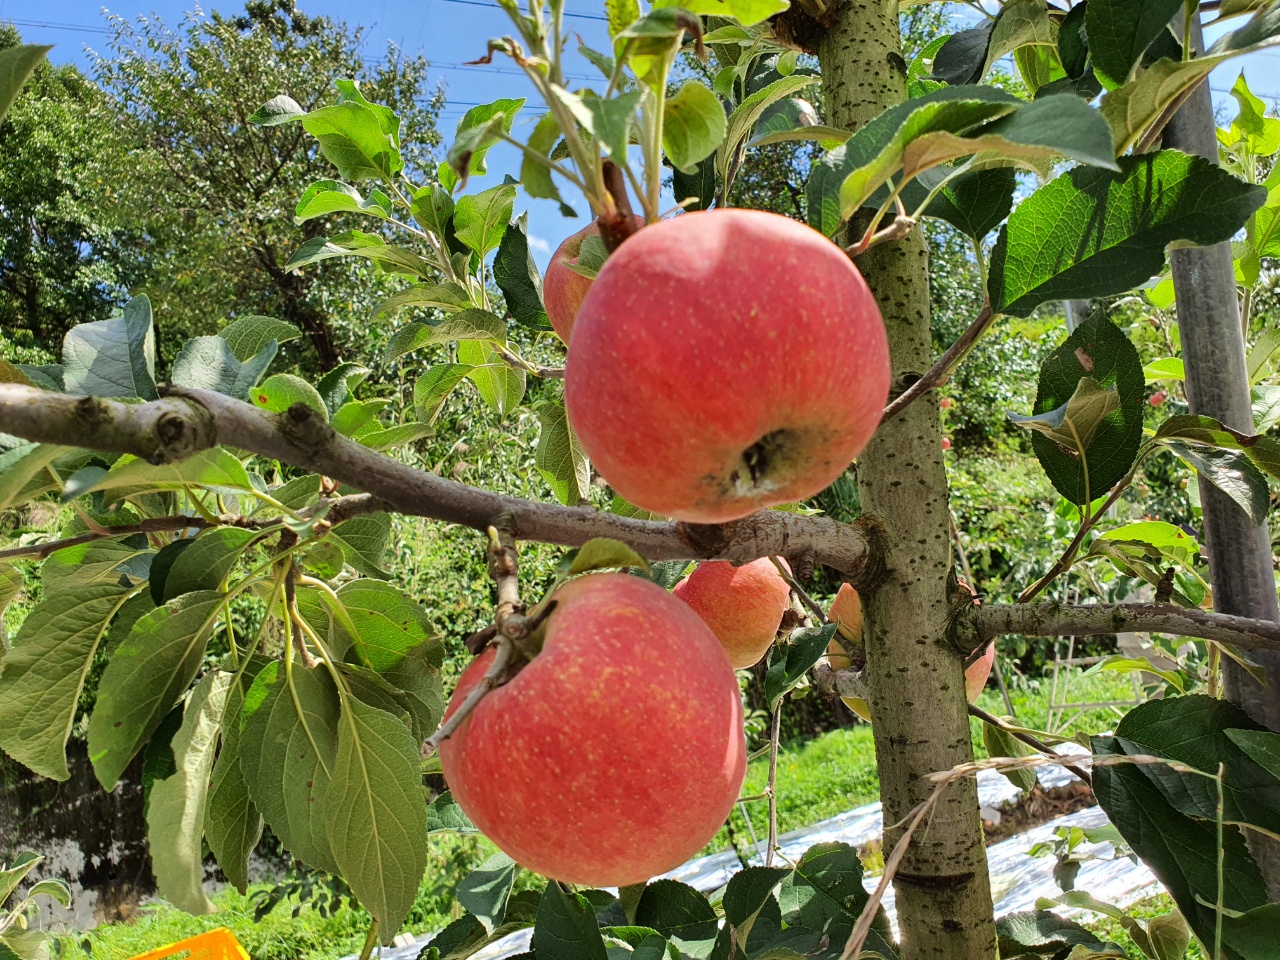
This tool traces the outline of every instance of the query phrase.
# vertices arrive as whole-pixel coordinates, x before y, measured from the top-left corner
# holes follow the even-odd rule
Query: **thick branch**
[[[278,415],[211,391],[170,388],[167,398],[149,403],[129,404],[113,400],[77,398],[20,385],[0,384],[0,420],[6,432],[29,439],[176,460],[220,443],[316,472],[368,492],[368,507],[427,517],[484,531],[506,513],[515,538],[575,547],[600,536],[621,540],[649,559],[726,559],[740,563],[772,555],[798,557],[811,552],[813,560],[841,572],[859,590],[873,589],[883,572],[879,527],[869,519],[845,525],[824,517],[809,517],[769,510],[720,526],[637,520],[587,508],[573,508],[499,495],[420,471],[339,435],[314,411],[300,404]],[[92,415],[95,427],[86,430],[82,417]]]
[[[1131,632],[1149,632],[1211,640],[1243,649],[1280,649],[1280,623],[1159,603],[1067,605],[1051,601],[1033,604],[989,605],[975,608],[956,624],[957,631],[967,635],[956,640],[983,642],[1007,633],[1036,636],[1087,636]]]
[[[889,420],[925,393],[941,384],[950,374],[987,329],[995,316],[988,301],[967,329],[929,370],[886,406],[882,415],[882,422]]]

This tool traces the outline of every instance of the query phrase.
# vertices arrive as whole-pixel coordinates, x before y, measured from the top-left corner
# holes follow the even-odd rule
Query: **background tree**
[[[118,142],[113,134],[108,98],[74,66],[41,62],[30,79],[27,91],[0,126],[0,333],[20,347],[46,346],[56,350],[67,330],[75,323],[105,318],[147,274],[147,254],[140,231],[123,226],[136,221],[118,207],[120,182],[101,161],[117,154]],[[20,36],[12,26],[0,25],[0,51],[19,45]]]
[[[294,272],[286,267],[300,236],[292,218],[297,197],[295,184],[329,178],[332,170],[300,128],[276,137],[245,122],[264,101],[284,92],[308,109],[332,98],[334,77],[351,77],[371,99],[388,105],[400,114],[406,166],[419,173],[430,168],[441,95],[425,92],[429,63],[389,47],[385,59],[368,59],[360,51],[362,31],[326,17],[306,17],[292,0],[264,0],[248,4],[243,16],[189,14],[175,29],[152,17],[132,23],[115,16],[106,52],[95,59],[95,76],[121,112],[113,176],[120,185],[121,215],[145,226],[154,261],[147,287],[179,345],[183,336],[213,332],[226,315],[267,315],[281,318],[303,330],[309,348],[303,362],[330,370],[360,334],[353,322],[378,301],[381,289],[371,268],[328,267],[326,284],[315,284],[316,271]],[[319,234],[317,220],[302,225],[303,239]]]

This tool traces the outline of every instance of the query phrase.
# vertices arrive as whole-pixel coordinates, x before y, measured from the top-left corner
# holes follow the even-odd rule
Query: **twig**
[[[1057,758],[1061,756],[1048,744],[1033,735],[1011,725],[973,704],[969,704],[968,709],[969,714],[999,729],[1026,744],[1044,755]],[[1076,764],[1063,759],[1060,764],[1092,788],[1091,775]]]
[[[708,525],[639,520],[584,507],[567,507],[499,495],[418,470],[337,434],[317,413],[301,403],[277,415],[212,391],[170,388],[166,399],[144,403],[76,397],[22,385],[0,383],[0,419],[8,433],[27,439],[156,458],[157,462],[174,462],[220,443],[327,476],[369,493],[357,502],[365,512],[392,510],[405,515],[423,516],[484,531],[502,514],[510,514],[515,538],[576,547],[596,537],[606,537],[622,541],[648,559],[725,559],[741,563],[769,555],[811,553],[815,560],[843,574],[860,590],[871,589],[884,572],[880,528],[870,518],[843,525],[827,517],[809,517],[767,510],[728,524]]]
[[[472,688],[459,706],[424,743],[422,749],[422,757],[427,758],[434,754],[442,742],[452,736],[485,696],[493,689],[512,663],[515,650],[514,643],[499,634],[495,639],[496,654],[493,661],[479,682]]]
[[[852,258],[858,257],[873,248],[887,242],[897,241],[905,238],[916,225],[916,220],[903,214],[898,214],[890,225],[874,233],[868,232],[858,243],[845,247],[846,254]]]
[[[1280,649],[1280,625],[1273,621],[1243,617],[1168,604],[1147,603],[1070,605],[1050,601],[1034,604],[990,604],[967,611],[953,626],[957,633],[957,642],[983,641],[1006,634],[1019,634],[1031,636],[1098,636],[1125,632],[1155,633],[1204,639],[1243,649]]]
[[[969,586],[974,590],[976,596],[977,584],[972,571],[958,526],[955,520],[954,513],[949,510],[948,515],[951,534],[964,575]],[[1009,714],[1016,718],[1016,711],[1012,702],[1004,677],[999,657],[995,657],[992,664],[1001,693]],[[979,650],[984,649],[980,645]]]
[[[72,537],[0,550],[0,561],[22,557],[42,560],[60,550],[108,538],[122,537],[140,533],[155,533],[207,528],[210,524],[201,517],[174,516],[148,519],[136,524],[106,529],[105,533],[92,531]]]
[[[986,331],[996,315],[987,300],[975,319],[965,331],[929,370],[886,406],[882,414],[881,423],[895,416],[925,393],[939,385],[949,376]]]
[[[310,625],[305,623],[297,608],[296,601],[296,572],[291,561],[284,573],[284,589],[287,614],[297,628],[292,633],[295,648],[304,667],[308,669],[314,668],[319,662],[307,647],[305,635],[311,632]]]
[[[780,575],[787,583],[795,595],[818,619],[820,624],[826,621],[826,611],[810,597],[786,567],[779,556],[774,555],[770,558]]]
[[[608,252],[612,253],[637,230],[635,217],[627,191],[625,179],[622,169],[609,159],[604,159],[602,163],[601,173],[606,191],[613,200],[614,210],[611,214],[601,213],[597,218],[601,238]]]
[[[777,797],[776,785],[781,713],[784,697],[780,697],[773,713],[771,732],[767,791],[769,823],[768,828],[768,841],[764,864],[767,868],[773,865],[778,836]]]

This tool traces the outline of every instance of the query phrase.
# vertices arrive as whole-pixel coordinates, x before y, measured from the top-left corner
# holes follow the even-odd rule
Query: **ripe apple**
[[[852,662],[845,644],[861,649],[863,643],[862,632],[863,617],[860,596],[850,584],[843,582],[828,613],[828,621],[836,623],[838,633],[845,639],[833,638],[827,649],[828,664],[835,670],[847,669]],[[843,703],[857,715],[867,722],[871,721],[869,705],[865,699],[858,697],[841,697]]]
[[[699,563],[693,572],[673,589],[673,594],[685,602],[705,621],[724,648],[733,668],[745,668],[758,663],[774,642],[783,616],[789,605],[790,587],[767,557],[736,567],[727,561],[718,560]]]
[[[940,409],[951,409],[954,405],[953,399],[946,397],[942,397],[939,403]]]
[[[713,837],[738,798],[747,763],[742,710],[736,677],[718,640],[692,609],[649,581],[624,574],[601,573],[575,579],[554,593],[557,604],[546,621],[542,650],[512,680],[490,692],[439,750],[444,774],[457,802],[489,839],[526,868],[558,880],[597,887],[635,884],[674,868],[699,851]],[[474,660],[461,677],[445,714],[449,717],[490,666],[496,652],[490,649]]]
[[[952,444],[949,438],[944,436],[941,441],[941,448],[943,451],[947,451],[951,449]]]
[[[1167,391],[1159,390],[1152,395],[1149,399],[1149,404],[1153,407],[1159,407],[1165,403],[1168,397]]]
[[[554,252],[543,280],[544,307],[551,325],[565,344],[569,342],[574,323],[582,303],[593,280],[571,270],[569,265],[577,265],[582,244],[588,237],[599,236],[598,221],[593,219],[588,226],[565,239]],[[637,227],[644,226],[643,218],[636,216]]]
[[[767,212],[732,209],[684,214],[646,227],[620,247],[603,266],[580,309],[568,358],[565,391],[569,419],[591,461],[619,495],[642,509],[691,523],[727,522],[773,505],[801,500],[827,487],[861,451],[877,427],[889,387],[890,371],[883,320],[868,287],[848,257],[821,234],[794,220]]]

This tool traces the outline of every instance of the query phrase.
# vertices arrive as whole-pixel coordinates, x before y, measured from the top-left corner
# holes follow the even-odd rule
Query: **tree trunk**
[[[973,760],[960,653],[947,641],[948,579],[952,569],[947,485],[941,447],[942,435],[936,394],[931,392],[881,427],[858,462],[863,510],[881,521],[887,534],[887,580],[864,604],[867,669],[888,851],[902,831],[892,828],[932,792],[926,775]],[[941,800],[927,829],[918,831],[894,881],[903,960],[984,960],[997,954],[987,863],[974,779],[964,779]],[[833,12],[819,52],[829,123],[853,131],[905,98],[906,82],[896,0],[847,0]],[[928,251],[919,228],[904,241],[877,246],[858,262],[881,307],[888,334],[896,395],[932,365]]]
[[[1255,432],[1230,243],[1226,242],[1209,247],[1175,250],[1170,253],[1190,409],[1195,414],[1210,416],[1239,431]],[[1216,611],[1267,620],[1279,620],[1269,533],[1265,520],[1257,525],[1229,498],[1202,477],[1199,486]],[[1269,683],[1265,687],[1234,661],[1223,659],[1226,696],[1264,726],[1280,731],[1280,652],[1257,650],[1249,655],[1266,670]],[[1164,133],[1164,146],[1219,160],[1210,89],[1204,81],[1175,114]],[[1280,845],[1250,833],[1250,845],[1263,870],[1272,899],[1280,899]],[[1193,38],[1198,48],[1203,45],[1197,18]]]

